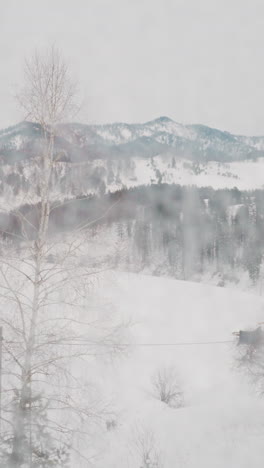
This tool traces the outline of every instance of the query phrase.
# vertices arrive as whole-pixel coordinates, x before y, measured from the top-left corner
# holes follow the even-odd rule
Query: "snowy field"
[[[264,160],[260,158],[257,162],[247,161],[243,161],[227,163],[210,162],[202,164],[201,163],[196,166],[191,162],[186,160],[176,160],[175,167],[168,167],[168,158],[158,156],[153,158],[153,164],[146,160],[137,159],[136,164],[135,175],[139,185],[144,184],[149,184],[152,180],[157,182],[160,176],[162,183],[173,183],[183,185],[194,185],[200,187],[210,186],[215,189],[230,188],[236,187],[241,190],[252,190],[264,187]],[[129,187],[134,185],[128,179],[124,184]]]
[[[51,191],[51,200],[60,201],[80,195],[98,194],[98,179],[95,186],[91,187],[90,175],[99,171],[101,175],[101,181],[104,187],[104,192],[114,192],[126,188],[161,183],[176,184],[189,186],[206,187],[210,186],[214,189],[232,188],[236,187],[241,190],[264,189],[264,159],[260,158],[254,162],[250,160],[227,163],[212,162],[202,163],[194,163],[190,160],[174,158],[167,156],[156,156],[150,159],[136,157],[127,161],[112,160],[112,178],[110,182],[107,176],[108,170],[106,161],[97,160],[69,165],[69,163],[57,163],[58,177],[62,179],[67,175],[67,191],[63,191],[60,184],[56,182]],[[26,163],[22,172],[23,176],[28,183],[27,188],[15,190],[8,183],[4,183],[0,197],[0,211],[9,211],[16,207],[28,203],[33,204],[39,202],[39,197],[32,189],[32,181],[39,177],[39,170],[37,166]],[[4,165],[2,169],[6,178],[14,176],[20,177],[18,166]],[[71,185],[74,180],[74,189]]]
[[[98,468],[138,468],[142,466],[143,447],[149,447],[150,459],[148,466],[170,468],[178,467],[195,468],[257,468],[263,465],[264,404],[247,383],[245,378],[237,372],[235,360],[238,350],[232,331],[254,326],[264,319],[264,303],[262,297],[226,289],[179,281],[132,274],[108,273],[98,280],[96,294],[112,305],[125,320],[130,319],[129,341],[130,345],[124,355],[109,362],[98,359],[84,372],[91,373],[91,381],[95,381],[104,388],[104,392],[113,403],[116,414],[108,424],[108,430],[98,432],[98,444],[94,443],[88,454]],[[154,397],[153,376],[158,372],[166,369],[177,374],[184,397],[184,406],[179,408],[170,407]],[[164,344],[169,346],[139,346],[143,344]],[[229,341],[225,343],[196,344],[197,343]]]

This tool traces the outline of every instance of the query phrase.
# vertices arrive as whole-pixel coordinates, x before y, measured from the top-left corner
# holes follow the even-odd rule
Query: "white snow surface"
[[[122,357],[107,363],[98,360],[94,366],[86,370],[101,386],[106,394],[114,403],[116,411],[115,427],[98,435],[98,439],[93,448],[98,450],[100,457],[93,459],[97,468],[139,468],[141,464],[136,442],[139,433],[153,435],[155,449],[160,455],[164,468],[182,467],[187,468],[262,468],[263,457],[264,403],[254,392],[236,368],[235,359],[238,349],[232,332],[240,329],[256,327],[256,323],[264,320],[264,304],[261,296],[199,284],[125,273],[109,273],[100,278],[96,294],[104,296],[125,319],[130,318],[132,323],[130,331],[130,346],[127,353]],[[172,367],[178,373],[185,398],[185,406],[177,409],[171,408],[153,397],[151,379],[156,370]],[[143,344],[170,344],[167,346],[139,346]],[[194,344],[221,341],[232,341],[227,343],[205,344]],[[171,343],[188,343],[175,346]]]
[[[249,160],[229,163],[210,162],[206,163],[196,163],[183,159],[175,159],[170,156],[157,156],[150,159],[135,157],[130,160],[113,160],[111,164],[113,177],[109,182],[107,162],[101,159],[80,163],[71,164],[62,162],[57,163],[56,168],[59,180],[66,178],[66,188],[62,189],[58,181],[51,189],[51,200],[59,201],[79,195],[100,194],[100,184],[91,184],[90,177],[97,168],[102,169],[101,181],[105,188],[105,192],[114,192],[121,189],[160,183],[175,184],[190,186],[205,187],[210,186],[215,189],[232,188],[236,187],[240,190],[264,189],[264,158],[259,158],[255,163]],[[3,189],[0,195],[0,210],[7,211],[26,203],[33,204],[39,202],[33,182],[40,178],[38,166],[26,162],[23,166],[23,175],[28,183],[25,189],[22,185],[18,191],[4,181]],[[5,178],[12,174],[19,175],[19,166],[2,165],[2,170]]]
[[[128,177],[124,174],[121,174],[121,184],[114,183],[108,187],[111,192],[123,186],[127,187],[131,187],[139,185],[147,185],[157,182],[190,186],[206,187],[210,186],[215,189],[231,188],[236,187],[241,190],[249,190],[260,189],[264,187],[264,159],[260,158],[257,162],[248,161],[227,163],[209,162],[205,164],[199,164],[197,170],[192,162],[182,159],[176,161],[175,167],[171,167],[167,157],[157,156],[149,160],[138,158],[134,158],[135,167],[133,175]]]

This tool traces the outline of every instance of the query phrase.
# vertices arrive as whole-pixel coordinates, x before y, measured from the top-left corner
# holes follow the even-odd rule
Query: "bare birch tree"
[[[111,325],[109,316],[102,321],[96,312],[88,318],[83,312],[87,309],[88,288],[95,271],[79,265],[77,255],[82,246],[82,230],[91,223],[83,222],[73,233],[74,238],[63,239],[59,236],[51,240],[48,235],[51,210],[50,185],[56,159],[54,144],[58,124],[76,112],[75,97],[76,88],[71,79],[66,65],[57,49],[53,47],[43,54],[36,52],[30,60],[25,63],[25,86],[18,98],[19,102],[26,114],[26,118],[36,123],[40,128],[42,136],[38,149],[40,188],[40,199],[37,222],[33,224],[32,219],[17,208],[16,214],[21,227],[21,234],[17,235],[24,255],[18,254],[11,246],[3,256],[0,271],[0,298],[6,312],[1,318],[8,337],[4,343],[5,369],[9,368],[4,380],[1,414],[2,425],[1,444],[1,466],[13,468],[27,468],[53,466],[66,466],[69,446],[75,437],[69,419],[99,418],[98,404],[103,413],[108,410],[98,399],[90,405],[81,403],[78,374],[72,371],[72,361],[96,354],[118,349],[118,338],[122,327]],[[52,411],[55,416],[53,420],[50,415]],[[67,417],[60,417],[66,411]],[[32,189],[37,185],[32,181]],[[80,324],[83,330],[80,336]]]

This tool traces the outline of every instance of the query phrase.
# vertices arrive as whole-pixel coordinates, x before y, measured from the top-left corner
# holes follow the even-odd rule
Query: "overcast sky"
[[[75,77],[80,83],[80,89],[84,104],[79,120],[89,123],[121,121],[132,122],[144,122],[164,114],[182,123],[200,123],[242,134],[264,134],[264,0],[62,0],[0,0],[0,55],[1,59],[0,114],[0,128],[18,122],[22,117],[17,108],[13,96],[21,82],[24,57],[30,55],[34,49],[55,43],[69,62]]]

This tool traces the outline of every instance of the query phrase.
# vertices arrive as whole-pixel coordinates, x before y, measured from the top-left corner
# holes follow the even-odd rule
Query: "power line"
[[[173,346],[186,346],[205,345],[213,345],[220,344],[233,343],[233,340],[226,340],[224,341],[218,341],[198,342],[186,342],[166,343],[142,343],[130,344],[126,344],[125,346],[152,347]]]
[[[79,346],[102,347],[132,347],[130,348],[137,347],[160,347],[181,346],[185,346],[214,345],[218,345],[223,344],[234,343],[234,340],[211,341],[191,342],[180,342],[158,343],[92,343],[87,340],[83,339],[78,341],[66,341],[55,342],[39,343],[38,346],[46,346],[51,345],[56,346],[60,345],[61,346]],[[5,341],[5,343],[10,344],[22,344],[21,342],[11,341]]]
[[[92,343],[83,339],[79,341],[75,342],[66,342],[68,341],[57,343],[48,343],[55,345],[62,345],[79,346],[81,345],[86,346],[97,347],[95,346],[106,347],[158,347],[181,346],[185,346],[208,345],[214,345],[232,343],[234,342],[234,340],[216,341],[194,342],[180,342],[158,343]],[[45,343],[42,344],[45,345]]]

